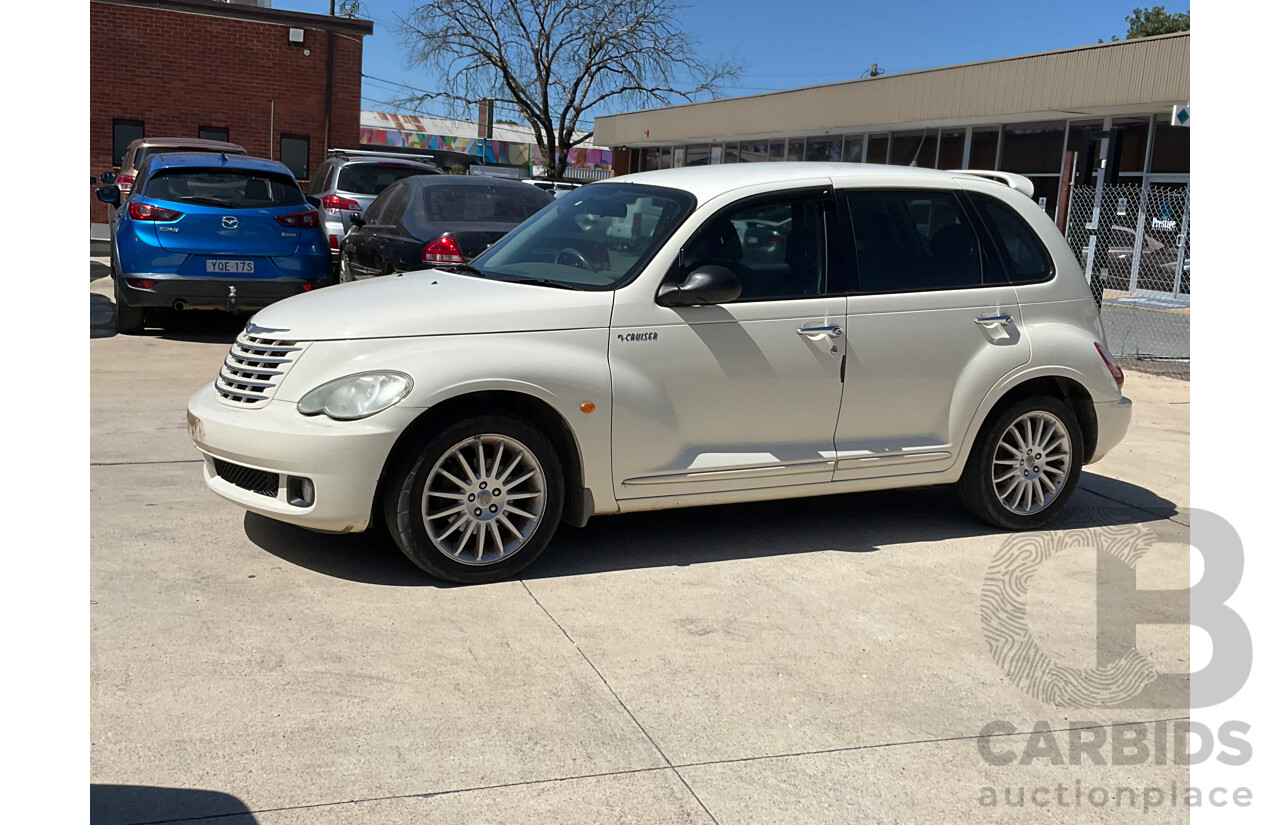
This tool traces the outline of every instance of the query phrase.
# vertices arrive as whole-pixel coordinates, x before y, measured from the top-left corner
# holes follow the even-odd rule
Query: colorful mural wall
[[[528,166],[532,163],[541,163],[541,157],[536,145],[520,142],[430,134],[389,129],[362,127],[360,131],[360,144],[364,146],[385,146],[432,150],[451,151],[483,158],[484,162],[491,163]],[[571,152],[570,165],[579,168],[611,170],[612,154],[611,150],[575,148]]]

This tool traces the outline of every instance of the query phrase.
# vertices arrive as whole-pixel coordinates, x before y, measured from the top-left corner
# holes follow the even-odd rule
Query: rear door
[[[852,230],[856,264],[856,287],[847,299],[847,366],[835,442],[837,454],[836,480],[939,472],[955,464],[965,434],[982,399],[1000,378],[1030,359],[1030,343],[1024,333],[1016,293],[966,202],[957,191],[921,189],[854,190],[841,193],[845,231]]]

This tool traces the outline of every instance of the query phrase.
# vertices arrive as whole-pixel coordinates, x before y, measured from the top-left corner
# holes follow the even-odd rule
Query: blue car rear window
[[[300,205],[305,203],[304,195],[296,181],[287,176],[265,172],[225,169],[178,168],[158,171],[147,181],[144,195],[149,198],[180,203],[231,209],[265,208]]]

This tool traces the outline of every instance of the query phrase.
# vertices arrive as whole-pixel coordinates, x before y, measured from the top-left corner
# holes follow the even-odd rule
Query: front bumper
[[[232,311],[261,309],[279,300],[327,285],[328,279],[306,280],[302,279],[196,278],[159,274],[128,274],[119,281],[119,296],[127,306],[143,308],[159,308],[214,309]],[[128,280],[145,279],[155,281],[150,288],[144,289],[130,285]]]
[[[1132,400],[1122,396],[1119,400],[1094,403],[1097,423],[1097,443],[1091,459],[1089,463],[1097,462],[1123,440],[1132,419]]]
[[[374,510],[377,485],[387,458],[400,434],[422,410],[394,407],[359,421],[339,422],[322,415],[311,417],[298,414],[294,403],[275,400],[258,409],[238,409],[223,403],[211,382],[196,392],[189,400],[187,422],[190,436],[205,457],[204,480],[212,491],[244,508],[267,517],[313,529],[334,532],[359,532],[367,528]],[[270,474],[278,474],[278,488],[274,496],[244,488],[219,475],[214,459]],[[289,478],[310,480],[314,491],[312,502],[304,507],[290,503]]]

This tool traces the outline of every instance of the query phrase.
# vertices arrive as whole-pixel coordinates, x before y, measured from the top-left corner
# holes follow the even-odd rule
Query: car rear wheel
[[[1066,505],[1078,482],[1083,458],[1083,437],[1074,413],[1066,403],[1057,398],[1042,396],[1018,400],[986,423],[973,447],[958,487],[961,500],[975,516],[994,526],[1014,530],[1037,529],[1052,520]]]
[[[114,281],[115,313],[115,325],[117,333],[133,335],[140,334],[144,329],[148,315],[144,309],[130,306],[122,300],[120,283],[121,277],[116,269]]]
[[[354,280],[350,267],[350,261],[348,253],[344,252],[339,256],[338,277],[339,283],[348,283]]]
[[[418,567],[439,578],[456,583],[482,583],[510,577],[526,568],[543,552],[559,525],[564,501],[563,473],[556,451],[546,437],[528,421],[504,414],[494,413],[467,418],[446,428],[419,449],[406,455],[392,476],[383,503],[387,525],[397,545]]]

